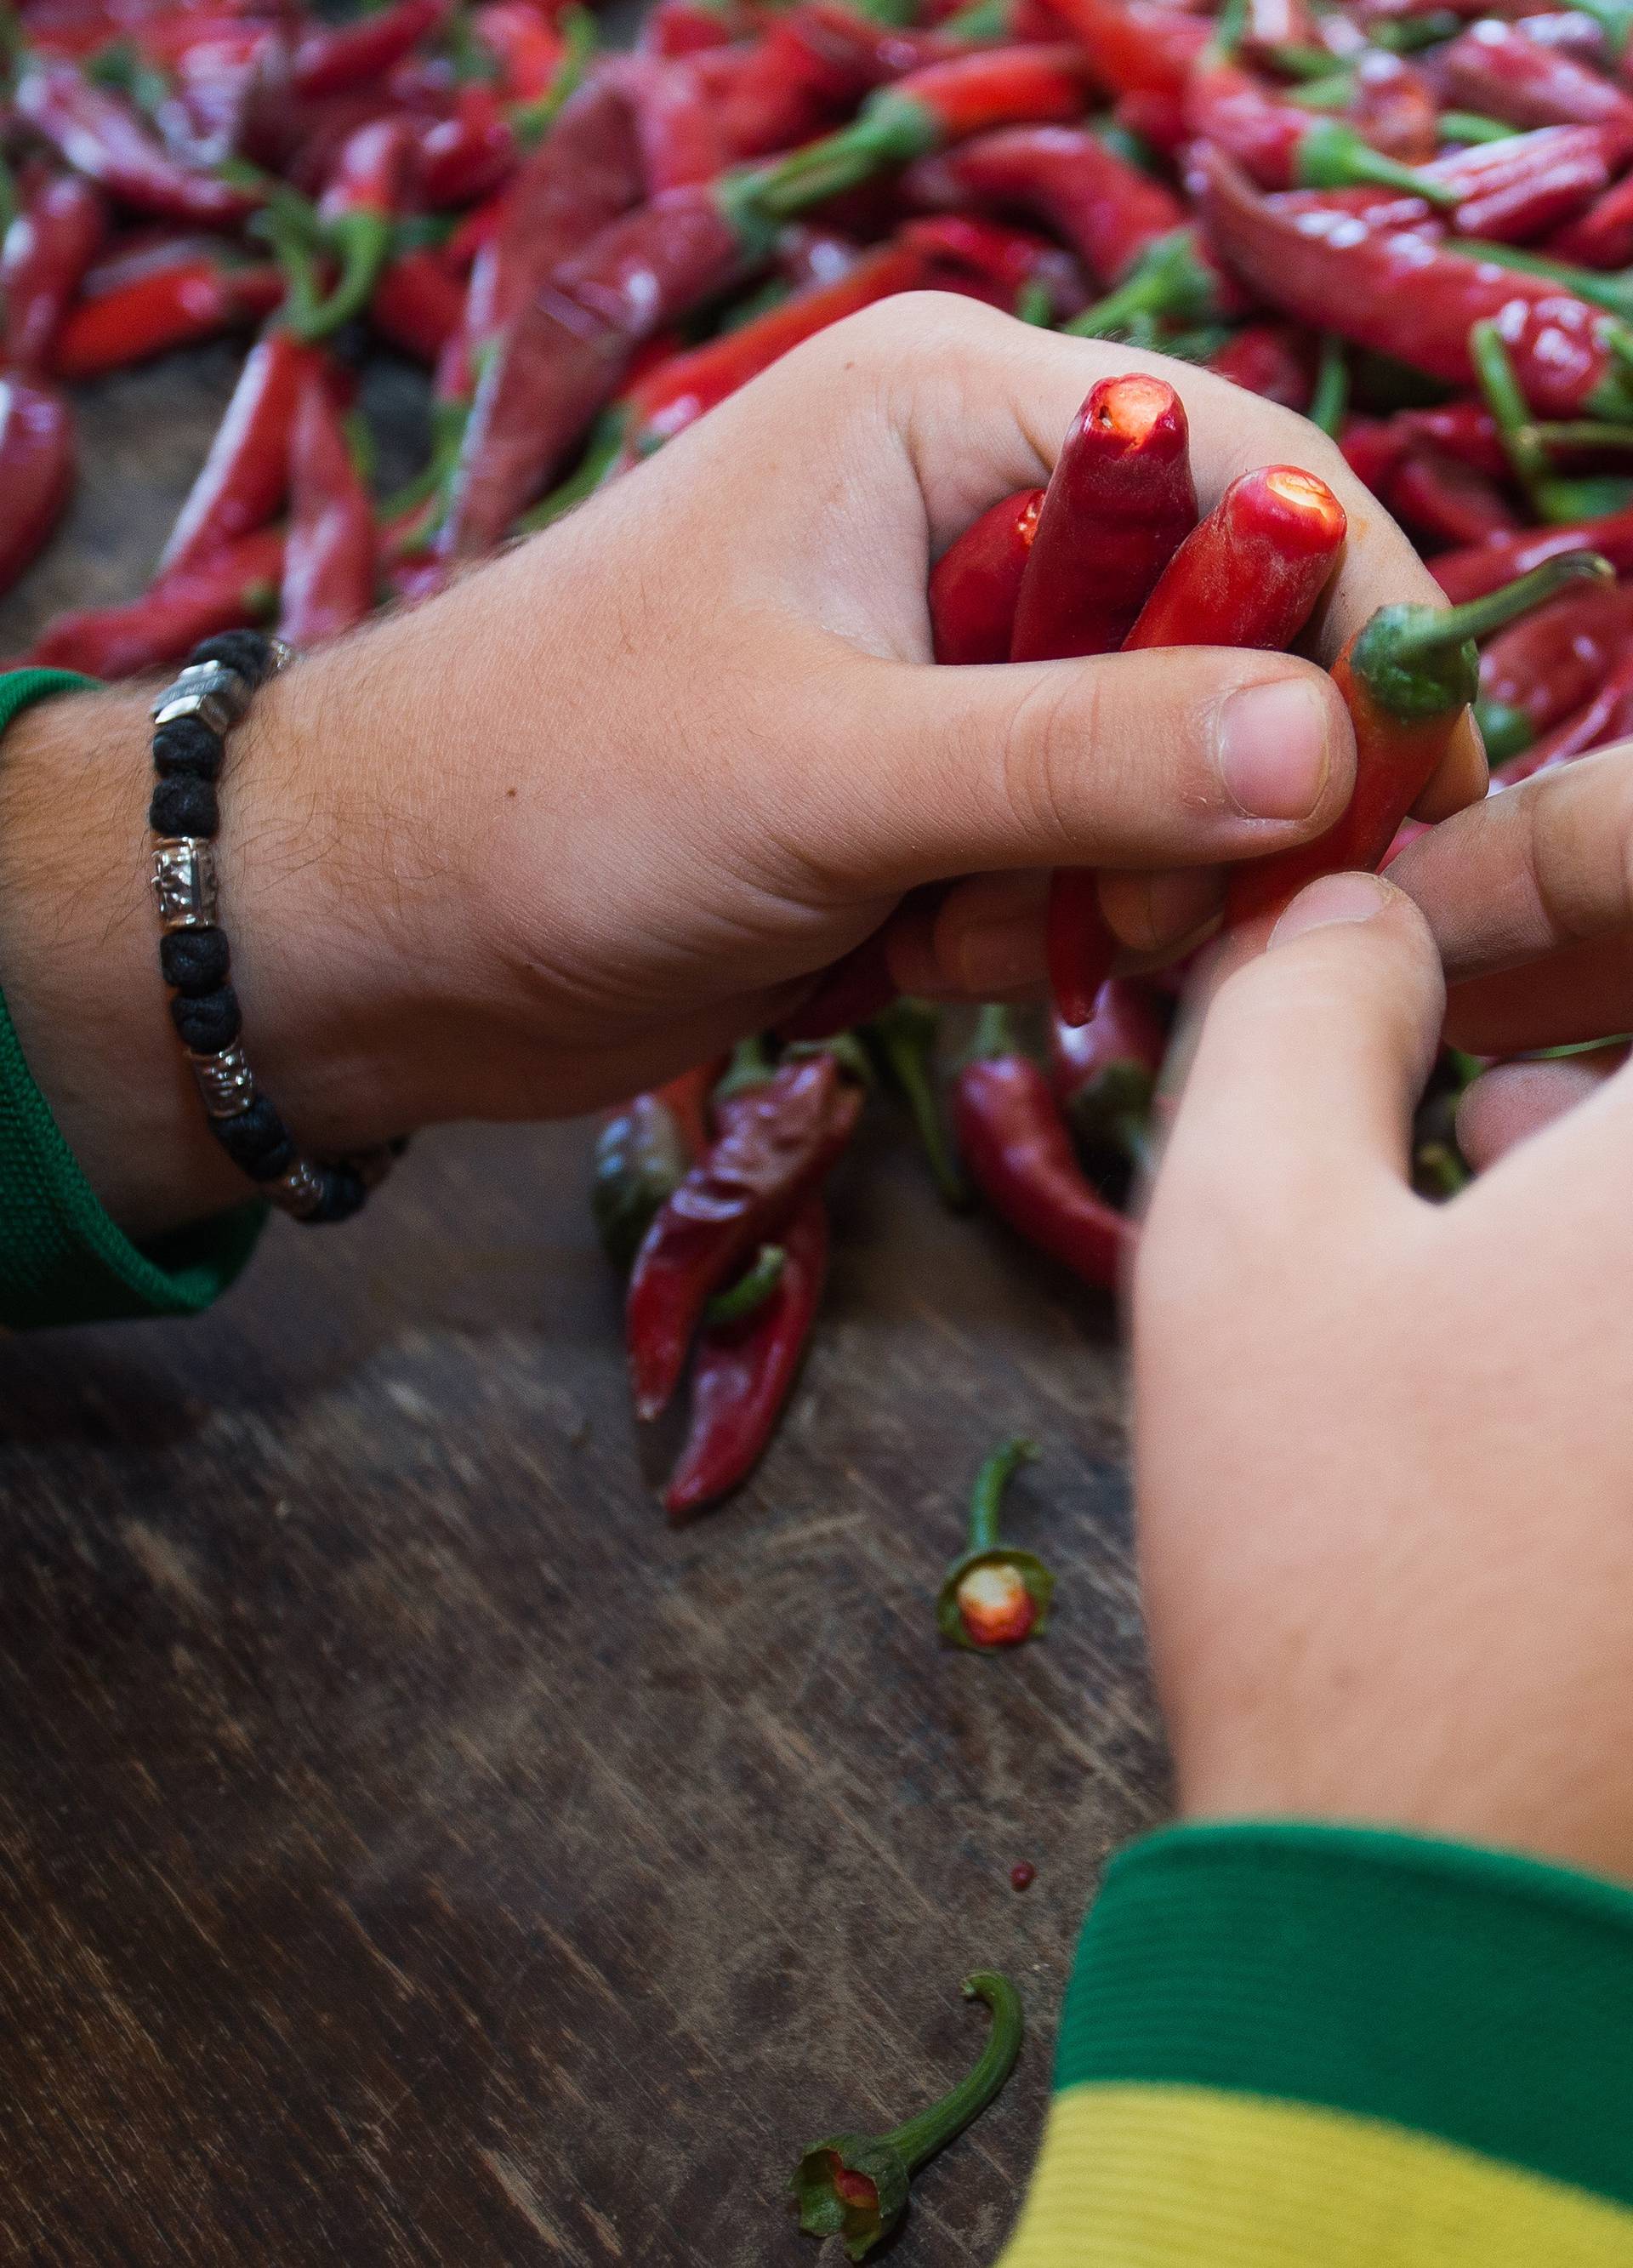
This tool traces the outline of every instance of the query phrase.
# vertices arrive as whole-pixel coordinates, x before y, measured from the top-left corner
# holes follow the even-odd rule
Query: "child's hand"
[[[1150,1625],[1187,1814],[1319,1816],[1447,1831],[1633,1877],[1633,1430],[1626,1417],[1633,1356],[1633,1211],[1627,1200],[1633,1090],[1625,1073],[1438,1209],[1408,1186],[1411,1111],[1439,1036],[1445,995],[1436,942],[1416,905],[1387,883],[1351,875],[1313,885],[1284,916],[1267,951],[1227,976],[1205,1016],[1137,1261],[1135,1322],[1139,1486]],[[1592,1028],[1611,998],[1632,1004],[1627,895],[1633,764],[1618,755],[1504,798],[1400,864],[1460,969],[1482,967],[1575,932],[1599,940],[1538,964],[1556,1001],[1523,978],[1468,986],[1458,1014],[1465,1039],[1546,1039],[1570,1017],[1563,982],[1579,983]]]

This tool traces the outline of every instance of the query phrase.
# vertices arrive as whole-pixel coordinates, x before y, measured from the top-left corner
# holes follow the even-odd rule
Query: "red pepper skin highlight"
[[[1098,1288],[1114,1289],[1137,1234],[1130,1223],[1101,1198],[1078,1167],[1064,1122],[1043,1071],[1008,1041],[1005,1019],[985,1012],[978,1053],[964,1064],[954,1081],[953,1118],[960,1150],[973,1182],[1000,1218],[1026,1240]]]
[[[19,114],[57,150],[70,166],[139,211],[229,229],[239,227],[258,207],[258,195],[233,187],[210,173],[191,170],[173,160],[123,99],[91,81],[71,65],[45,64],[26,68],[18,83],[13,100]]]
[[[1168,1023],[1151,987],[1134,978],[1112,978],[1100,989],[1089,1020],[1076,1027],[1053,1018],[1050,1029],[1050,1082],[1059,1106],[1079,1138],[1128,1155],[1136,1145],[1129,1137],[1142,1136],[1168,1044]]]
[[[698,1338],[693,1369],[689,1425],[685,1447],[664,1491],[663,1506],[671,1521],[681,1521],[726,1495],[747,1477],[769,1445],[796,1378],[816,1314],[827,1274],[828,1234],[826,1208],[819,1194],[807,1197],[777,1236],[785,1259],[775,1289],[749,1316],[735,1323],[705,1325]]]
[[[1553,258],[1593,269],[1613,270],[1633,261],[1633,173],[1628,173],[1599,198],[1588,210],[1565,224],[1550,239],[1546,248]]]
[[[1088,130],[1064,125],[1011,127],[970,139],[952,150],[918,162],[902,180],[901,193],[909,202],[938,212],[961,208],[1016,211],[1045,222],[1065,239],[1103,288],[1117,283],[1151,245],[1184,224],[1185,210],[1173,191],[1129,164]]]
[[[75,474],[73,425],[67,404],[55,392],[20,374],[0,376],[0,494],[5,500],[0,517],[0,595],[12,587],[46,544],[68,500]]]
[[[1498,768],[1492,777],[1504,788],[1629,736],[1633,731],[1633,653],[1624,653],[1583,707],[1557,723],[1522,755]]]
[[[1424,168],[1426,177],[1460,193],[1453,220],[1460,234],[1515,245],[1527,243],[1570,221],[1605,189],[1625,155],[1621,129],[1591,125],[1543,129],[1462,151]]]
[[[1213,34],[1206,19],[1154,0],[1050,0],[1051,11],[1064,23],[1085,53],[1095,81],[1110,95],[1149,94],[1180,97],[1191,70]]]
[[[276,326],[253,348],[204,463],[160,557],[161,576],[193,565],[267,523],[281,508],[288,490],[290,439],[299,397],[309,378],[322,370],[321,357],[291,334]]]
[[[1335,569],[1348,529],[1345,512],[1324,481],[1298,468],[1277,465],[1240,475],[1175,551],[1124,643],[1124,652],[1169,646],[1218,645],[1282,652],[1302,631]]]
[[[1487,18],[1473,25],[1451,42],[1438,62],[1448,98],[1457,107],[1528,128],[1561,124],[1611,124],[1624,133],[1627,150],[1633,151],[1633,100],[1604,76],[1528,38],[1521,26]]]
[[[861,1108],[861,1093],[844,1079],[833,1056],[824,1054],[784,1064],[769,1080],[735,1099],[725,1130],[660,1210],[635,1260],[626,1307],[625,1327],[636,1415],[644,1421],[662,1414],[679,1381],[708,1297],[747,1264],[762,1242],[774,1239],[805,1197],[819,1187],[848,1144]]]
[[[0,304],[4,309],[4,359],[12,371],[35,378],[49,371],[62,326],[103,242],[108,222],[102,196],[92,184],[73,175],[61,175],[41,181],[15,216],[0,247]]]
[[[55,376],[70,380],[94,377],[201,342],[270,313],[284,297],[284,280],[279,269],[269,263],[244,267],[189,242],[168,251],[108,261],[92,270],[77,303],[67,312],[55,342],[52,366]]]
[[[292,645],[301,650],[343,632],[366,619],[373,608],[379,544],[370,497],[357,472],[326,374],[320,372],[310,376],[303,388],[290,438],[290,512],[281,600],[280,633]]]
[[[127,677],[179,660],[203,637],[270,619],[276,606],[284,543],[281,531],[263,529],[195,566],[161,578],[143,598],[121,607],[62,615],[48,623],[26,659],[36,666],[66,668],[107,680]]]
[[[1035,487],[1017,492],[990,507],[954,542],[932,571],[928,594],[935,659],[940,664],[960,666],[1003,662],[1009,658],[1019,590],[1035,536],[1046,491]]]
[[[1568,593],[1528,618],[1499,633],[1482,652],[1480,681],[1482,698],[1519,712],[1536,733],[1544,733],[1590,701],[1618,660],[1633,647],[1633,587],[1620,584],[1610,589]]]
[[[1527,400],[1539,415],[1565,418],[1585,414],[1596,399],[1621,406],[1604,316],[1554,284],[1454,253],[1418,232],[1382,229],[1353,214],[1325,206],[1288,211],[1260,195],[1242,173],[1215,151],[1199,158],[1202,210],[1217,250],[1242,280],[1272,304],[1314,328],[1332,330],[1453,385],[1470,388],[1476,379],[1467,335],[1475,323],[1497,318]]]

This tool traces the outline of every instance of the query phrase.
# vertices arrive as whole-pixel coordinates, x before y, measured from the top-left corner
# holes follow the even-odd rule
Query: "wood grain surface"
[[[1079,1918],[1107,1850],[1159,1815],[1165,1790],[1131,1571],[1120,1366],[1106,1309],[989,1223],[947,1219],[886,1107],[835,1183],[836,1258],[819,1343],[780,1444],[738,1500],[685,1531],[667,1529],[643,1479],[622,1375],[615,1292],[587,1229],[585,1128],[471,1129],[425,1138],[360,1222],[313,1235],[275,1223],[246,1279],[208,1318],[13,1339],[0,1349],[0,2260],[44,2268],[788,2268],[818,2255],[789,2223],[781,2193],[799,2145],[837,2126],[892,2123],[938,2092],[979,2051],[985,2020],[957,1994],[969,1968],[1007,1969],[1025,1995],[1030,2032],[1019,2076],[995,2111],[918,2183],[900,2264],[989,2263],[1011,2223],[1040,2128],[1056,2010]],[[234,365],[224,349],[81,393],[85,475],[69,529],[0,616],[0,652],[13,653],[48,610],[134,593],[203,448]],[[975,1464],[1008,1432],[1033,1433],[1044,1454],[1013,1491],[1013,1529],[1057,1566],[1061,1605],[1048,1641],[996,1664],[938,1648],[931,1608]],[[370,381],[388,452],[412,461],[416,390],[389,369]]]

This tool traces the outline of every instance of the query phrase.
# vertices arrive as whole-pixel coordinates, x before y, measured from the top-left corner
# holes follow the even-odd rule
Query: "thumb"
[[[1195,647],[1032,665],[938,668],[861,659],[847,672],[838,706],[825,709],[822,763],[830,784],[821,801],[830,829],[823,854],[867,895],[882,895],[967,872],[1077,864],[1143,868],[1210,864],[1264,854],[1326,830],[1347,804],[1354,777],[1354,734],[1341,697],[1326,673],[1295,657]]]
[[[1266,948],[1225,977],[1205,1012],[1158,1180],[1148,1225],[1147,1247],[1194,1252],[1213,1248],[1219,1218],[1241,1223],[1261,1248],[1269,1228],[1295,1266],[1307,1270],[1313,1251],[1368,1208],[1409,1203],[1412,1116],[1437,1048],[1445,998],[1439,962],[1423,918],[1406,895],[1379,877],[1347,873],[1312,883],[1281,916]]]

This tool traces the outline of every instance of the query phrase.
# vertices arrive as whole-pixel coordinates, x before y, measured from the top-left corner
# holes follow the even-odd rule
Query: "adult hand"
[[[1625,1291],[1633,1241],[1626,1191],[1633,1085],[1624,1072],[1563,1118],[1518,1145],[1447,1205],[1423,1202],[1409,1182],[1412,1111],[1440,1036],[1445,992],[1436,940],[1417,906],[1391,883],[1352,874],[1314,884],[1286,911],[1266,949],[1225,976],[1203,1019],[1141,1244],[1135,1294],[1137,1475],[1149,1625],[1188,1816],[1288,1815],[1393,1824],[1490,1842],[1633,1878],[1633,1440],[1624,1418],[1633,1331]],[[1456,890],[1427,846],[1412,876],[1458,968],[1547,939],[1562,917],[1598,920],[1615,895],[1610,842],[1580,896],[1552,854],[1537,808],[1553,798],[1562,828],[1585,788],[1561,778],[1524,805],[1453,823],[1482,864]],[[1462,1036],[1491,1035],[1499,1006],[1477,981],[1464,989]],[[1520,986],[1502,1012],[1509,1035],[1536,1037]],[[1500,910],[1476,914],[1483,880]]]
[[[1328,654],[1379,601],[1435,594],[1408,545],[1311,426],[1206,374],[1114,346],[1052,337],[962,299],[918,294],[879,306],[808,343],[568,521],[413,610],[308,658],[261,694],[230,756],[223,799],[224,905],[252,1061],[303,1145],[342,1147],[445,1118],[568,1114],[647,1085],[790,1009],[829,964],[887,923],[894,975],[907,989],[992,997],[1041,979],[1043,871],[1061,862],[1118,869],[1107,904],[1124,940],[1143,950],[1173,944],[1210,911],[1221,861],[1266,852],[1331,825],[1353,781],[1350,727],[1328,678],[1310,660],[1200,650],[985,670],[933,668],[924,591],[931,561],[997,497],[1041,479],[1085,392],[1110,371],[1157,366],[1186,397],[1204,509],[1242,468],[1292,459],[1327,476],[1352,516],[1347,558],[1316,637]],[[57,704],[11,736],[0,824],[0,968],[26,1047],[93,1179],[129,1226],[150,1228],[238,1194],[241,1185],[209,1152],[166,1019],[140,876],[145,733],[136,699]],[[1440,814],[1480,792],[1483,765],[1471,731],[1443,769],[1423,807]],[[44,924],[67,960],[30,952],[42,909],[102,891],[90,924]],[[55,836],[70,770],[77,812],[97,814],[65,880]]]

